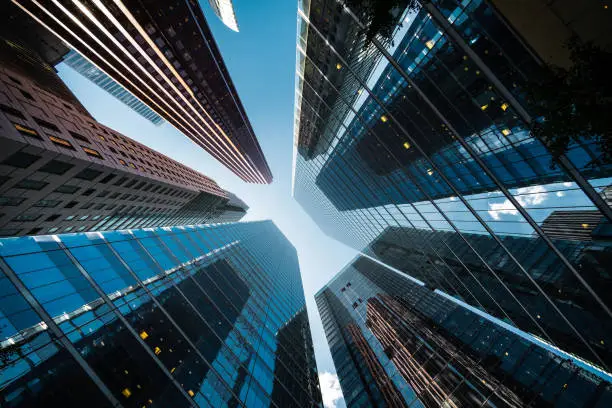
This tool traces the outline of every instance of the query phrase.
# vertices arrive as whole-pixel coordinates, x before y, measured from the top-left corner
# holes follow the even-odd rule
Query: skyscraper
[[[46,4],[29,0],[13,0],[14,4],[23,11],[22,18],[33,18],[90,61],[245,181],[256,183],[271,183],[272,175],[199,4],[194,1],[125,0],[109,1],[59,1]]]
[[[603,367],[612,367],[605,340],[599,334],[582,332],[579,327],[594,319],[605,329],[612,323],[612,305],[609,298],[612,210],[605,198],[612,170],[597,136],[569,142],[561,154],[554,149],[554,135],[541,135],[535,131],[545,121],[539,106],[557,106],[558,89],[548,99],[531,96],[544,77],[553,75],[543,61],[566,66],[573,51],[563,44],[572,37],[587,45],[592,39],[598,48],[592,53],[606,54],[612,41],[608,14],[591,12],[602,4],[589,0],[575,6],[576,20],[567,18],[573,5],[535,2],[538,16],[561,30],[544,39],[528,13],[516,12],[505,1],[406,1],[386,10],[383,2],[327,2],[317,0],[299,5],[298,26],[293,195],[328,235],[384,261],[372,247],[379,239],[390,244],[385,256],[396,260],[404,273],[428,277],[427,284],[458,296],[471,305],[514,321],[520,328],[537,333]],[[587,234],[598,239],[577,241],[585,232],[561,236],[548,226],[563,212],[573,218],[572,226],[586,230],[597,224],[597,228]],[[571,57],[588,64],[589,56],[576,54]],[[542,310],[549,310],[547,324],[542,324]],[[352,36],[337,35],[350,29]],[[590,72],[597,72],[602,67],[591,66]],[[578,221],[588,213],[589,221]]]
[[[505,324],[467,307],[438,292],[433,291],[416,280],[409,278],[365,257],[358,257],[317,293],[316,298],[347,405],[351,407],[456,407],[471,406],[504,407],[547,407],[552,406],[603,407],[610,403],[612,396],[611,376]]]
[[[154,124],[159,125],[164,122],[162,118],[123,87],[74,50],[70,50],[70,52],[63,58],[62,62],[106,91],[132,109],[140,115]]]
[[[30,47],[11,39],[0,37],[0,124],[2,128],[0,158],[0,236],[10,236],[175,225],[199,224],[208,222],[237,221],[244,215],[247,206],[223,190],[211,179],[97,122],[80,104],[57,75],[52,66]]]
[[[238,25],[236,19],[235,12],[233,6],[232,0],[208,0],[211,6],[215,13],[227,27],[237,32],[239,31]]]
[[[271,221],[190,227],[179,227],[0,239],[0,262],[3,294],[0,298],[2,353],[0,402],[7,407],[57,406],[178,407],[241,406],[320,407],[321,398],[296,251]]]

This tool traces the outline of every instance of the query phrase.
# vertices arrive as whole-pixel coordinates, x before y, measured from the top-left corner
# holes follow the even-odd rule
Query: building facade
[[[156,125],[162,125],[163,119],[157,114],[123,87],[90,62],[76,51],[72,50],[63,58],[62,62],[122,102],[144,118]]]
[[[232,1],[233,0],[209,0],[210,5],[215,13],[227,27],[231,29],[236,32],[240,31],[239,30]]]
[[[57,406],[174,407],[321,407],[321,396],[296,251],[271,221],[258,222],[30,237],[0,239],[3,296],[0,301],[2,325],[1,404],[7,407]]]
[[[612,366],[604,337],[582,333],[583,313],[592,316],[603,328],[612,324],[612,305],[609,298],[612,210],[605,194],[611,184],[612,166],[596,136],[569,142],[564,153],[552,152],[551,137],[537,134],[534,129],[545,122],[538,107],[557,102],[553,99],[533,99],[533,89],[551,72],[545,63],[564,66],[559,52],[572,53],[563,43],[574,35],[584,42],[593,41],[603,55],[611,49],[610,16],[599,2],[589,0],[576,5],[577,19],[569,18],[570,5],[537,1],[529,3],[548,24],[556,14],[566,32],[539,42],[541,33],[528,29],[529,13],[512,12],[508,1],[407,1],[389,9],[365,6],[366,2],[312,0],[299,3],[293,184],[293,195],[327,234],[377,258],[371,247],[382,236],[417,255],[398,268],[408,274],[433,274],[430,279],[444,282],[450,295],[469,289],[470,295],[460,297],[474,307],[484,307],[489,313],[510,318],[526,331],[533,331],[603,367]],[[542,310],[550,311],[556,330],[541,329]],[[559,222],[562,214],[572,219],[568,233]],[[409,269],[409,263],[419,261],[423,269]],[[456,282],[458,271],[469,280]],[[353,29],[347,38],[338,34]]]
[[[0,46],[0,125],[2,129],[0,159],[0,236],[9,236],[102,230],[237,221],[243,216],[248,207],[222,189],[211,179],[97,122],[85,111],[68,90],[50,65],[32,50],[12,40],[1,38]]]
[[[365,257],[358,257],[315,295],[347,405],[351,407],[453,407],[477,406],[498,407],[549,407],[553,406],[604,407],[612,401],[611,376],[499,321],[467,307],[405,275],[391,270],[379,263]]]
[[[199,4],[194,1],[173,0],[169,2],[156,0],[138,1],[133,0],[111,1],[63,1],[44,4],[29,0],[13,1],[22,12],[22,18],[33,18],[98,67],[177,129],[191,139],[245,181],[256,183],[271,183],[272,175],[256,137]]]

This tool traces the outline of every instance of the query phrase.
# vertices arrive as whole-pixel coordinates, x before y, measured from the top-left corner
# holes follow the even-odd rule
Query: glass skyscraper
[[[512,327],[466,306],[414,279],[392,270],[366,257],[358,257],[317,293],[316,298],[345,399],[348,407],[536,407],[608,407],[612,402],[611,376]]]
[[[115,81],[73,49],[61,60],[71,68],[122,102],[144,118],[156,125],[163,123],[163,119],[150,108],[132,94],[121,85]]]
[[[101,406],[130,407],[320,407],[321,398],[296,250],[270,221],[256,222],[13,238],[0,239],[1,292],[0,301],[1,351],[0,404],[4,407],[60,406],[65,407]]]
[[[533,126],[543,121],[529,90],[548,73],[545,63],[566,66],[571,63],[565,43],[571,37],[606,48],[612,41],[606,16],[598,17],[601,4],[590,0],[576,4],[546,4],[538,8],[535,21],[529,13],[514,12],[505,0],[460,0],[405,1],[386,11],[382,1],[375,8],[359,2],[308,0],[299,2],[295,122],[293,195],[327,234],[382,261],[392,263],[406,274],[417,276],[433,289],[439,289],[607,369],[612,363],[608,347],[612,324],[610,257],[612,253],[611,227],[612,213],[606,193],[612,183],[612,165],[605,160],[598,138],[570,141],[564,154],[552,155],[548,138],[534,135]],[[537,32],[538,21],[543,21],[550,32]]]

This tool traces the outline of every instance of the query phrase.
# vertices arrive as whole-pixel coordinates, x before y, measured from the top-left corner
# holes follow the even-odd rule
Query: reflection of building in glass
[[[29,18],[28,14],[89,60],[172,125],[191,139],[245,181],[256,183],[271,183],[272,175],[199,4],[191,1],[166,2],[157,0],[144,2],[107,0],[83,3],[63,0],[44,4],[27,0],[15,0],[16,5],[27,13],[19,11],[21,20]]]
[[[354,1],[342,16],[355,28],[350,38],[336,38],[336,26],[318,15],[331,2],[315,1],[299,5],[293,194],[326,233],[361,251],[381,237],[399,247],[394,266],[415,277],[493,315],[512,320],[517,326],[605,368],[612,367],[612,359],[607,347],[612,325],[610,234],[612,211],[607,200],[612,164],[596,160],[602,152],[596,138],[569,143],[566,153],[555,159],[542,139],[534,137],[531,128],[539,120],[527,90],[547,73],[541,54],[552,46],[563,47],[564,36],[555,36],[536,46],[539,34],[524,25],[527,13],[504,14],[508,2],[474,0],[413,2],[404,10],[393,9],[385,21],[379,19],[385,10],[360,10]],[[565,24],[565,29],[576,30],[583,40],[594,39],[589,33],[608,33],[610,25],[590,12],[580,14],[580,25]],[[537,12],[549,16],[571,6],[546,4]],[[599,45],[608,46],[612,37],[597,35]],[[364,38],[378,28],[377,41],[368,43]],[[337,72],[332,75],[327,66],[331,60]],[[593,29],[583,27],[591,19]],[[387,262],[375,250],[373,256]],[[575,10],[586,10],[581,3]]]
[[[147,106],[139,100],[123,87],[91,63],[76,51],[71,50],[62,61],[77,72],[94,83],[119,100],[143,117],[156,125],[160,125],[164,120]]]
[[[275,406],[272,402],[282,395],[283,406],[319,407],[321,399],[296,251],[270,221],[254,223],[49,236],[2,239],[0,261],[3,295],[0,299],[2,364],[0,368],[2,392],[0,402],[6,407],[61,406],[187,407],[192,406]]]
[[[51,66],[33,50],[17,42],[0,36],[0,87],[3,97],[0,103],[0,125],[4,129],[1,136],[0,167],[0,236],[32,235],[52,233],[151,227],[236,221],[244,216],[247,206],[234,196],[223,190],[211,179],[97,122],[85,111],[59,78]]]
[[[316,298],[341,384],[348,406],[395,406],[448,407],[481,406],[497,407],[550,406],[603,407],[611,401],[612,391],[607,373],[590,369],[583,363],[555,350],[500,322],[479,314],[408,278],[364,257],[360,257],[342,271],[317,294]],[[366,368],[376,367],[377,377],[368,376]]]

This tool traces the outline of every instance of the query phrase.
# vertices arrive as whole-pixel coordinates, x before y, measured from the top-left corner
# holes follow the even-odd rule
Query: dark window
[[[41,216],[41,214],[21,214],[14,218],[13,221],[34,221],[40,218]]]
[[[69,131],[70,135],[74,138],[80,141],[88,143],[91,143],[89,139],[86,137],[82,135],[75,132]]]
[[[111,210],[115,208],[116,206],[117,205],[113,204],[106,207],[107,210]]]
[[[137,181],[138,180],[132,180],[125,185],[122,187],[128,188],[133,186]]]
[[[89,196],[95,192],[97,190],[93,189],[89,189],[82,193],[83,196]]]
[[[38,170],[52,174],[61,175],[65,174],[69,170],[75,166],[71,164],[57,160],[51,160],[46,164]]]
[[[10,165],[11,166],[21,168],[26,168],[33,164],[41,158],[41,156],[39,156],[23,152],[20,151],[10,156],[3,161],[2,164]]]
[[[96,210],[100,210],[104,208],[105,204],[99,204],[95,206],[94,209]]]
[[[4,237],[13,236],[18,235],[21,230],[22,229],[13,229],[9,228],[7,229],[0,229],[0,236],[6,236]]]
[[[116,177],[116,175],[114,174],[110,174],[106,176],[101,180],[100,179],[99,183],[105,184],[112,180],[112,179]]]
[[[75,174],[75,178],[91,181],[93,180],[103,173],[102,171],[95,170],[87,168],[79,172],[76,176]]]
[[[103,191],[96,196],[98,197],[105,197],[111,192],[107,190],[105,190]]]
[[[94,203],[93,202],[89,202],[87,203],[82,206],[81,205],[81,209],[88,209],[92,207]]]
[[[124,183],[124,182],[128,180],[128,178],[126,177],[122,177],[122,178],[118,180],[118,181],[113,184],[116,186],[122,186],[120,185]]]
[[[39,118],[33,117],[34,121],[39,125],[42,127],[55,132],[60,132],[60,129],[54,124],[47,121],[43,120]]]
[[[72,194],[76,193],[80,188],[80,187],[68,185],[63,185],[58,187],[53,191],[60,193],[71,194]]]
[[[142,188],[146,183],[147,182],[143,182],[139,183],[136,187],[135,185],[134,189],[138,190]]]
[[[121,198],[121,199],[126,200],[129,198],[130,198],[130,194],[124,194]]]
[[[118,192],[113,193],[109,198],[111,199],[114,199],[120,196],[120,193]]]
[[[23,85],[21,81],[16,78],[15,78],[12,76],[8,75],[9,79],[15,83],[19,85]]]
[[[26,121],[26,117],[19,110],[4,104],[0,104],[0,108],[2,111],[11,115],[19,118]]]
[[[4,205],[5,206],[17,206],[21,204],[21,203],[25,201],[25,198],[18,197],[0,196],[0,206]]]
[[[25,234],[27,235],[35,235],[39,233],[42,229],[41,227],[32,228],[32,229]]]
[[[73,108],[69,105],[65,103],[63,103],[63,106],[69,110],[73,110]]]
[[[50,215],[45,221],[54,221],[58,219],[61,215],[59,214],[52,214],[54,215]]]
[[[32,205],[35,207],[50,207],[52,208],[57,206],[62,202],[59,200],[41,200],[36,203]]]
[[[27,179],[22,179],[13,187],[18,188],[32,190],[40,190],[47,186],[50,183],[46,182],[37,180]]]
[[[20,90],[22,94],[25,98],[30,100],[34,100],[33,96],[29,93],[27,91],[21,90]]]
[[[63,207],[65,208],[71,208],[75,207],[78,203],[77,201],[72,201],[70,202]]]

